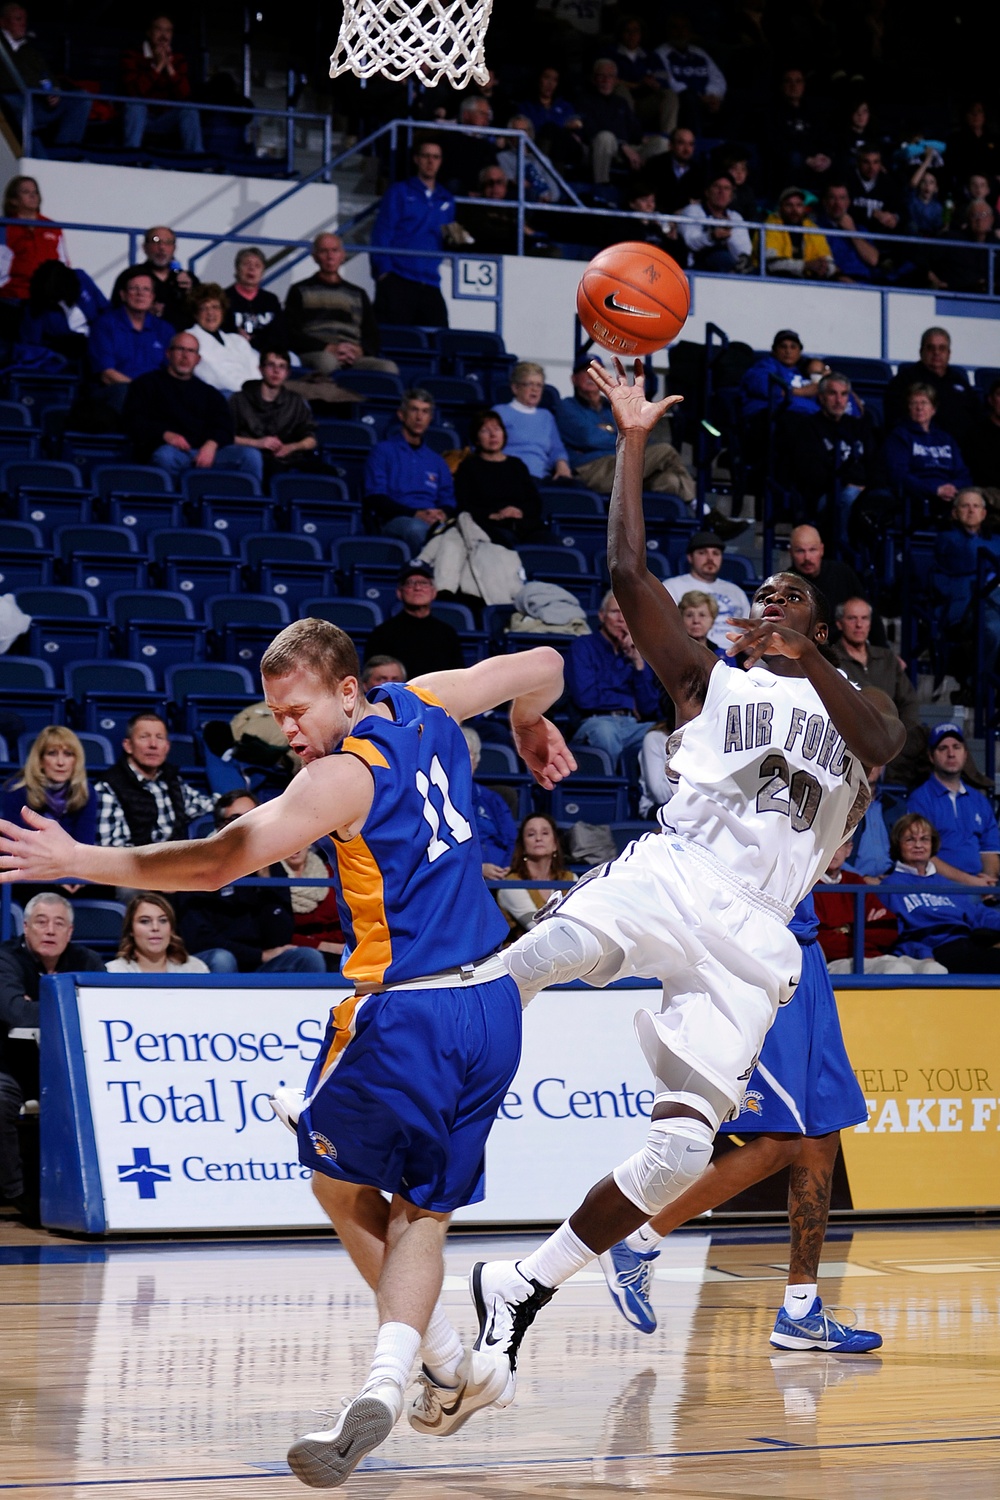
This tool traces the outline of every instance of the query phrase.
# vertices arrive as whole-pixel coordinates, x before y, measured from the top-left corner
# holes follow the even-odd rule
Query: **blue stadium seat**
[[[299,608],[299,618],[313,617],[326,620],[336,625],[353,639],[360,657],[363,661],[369,633],[383,620],[383,611],[378,603],[363,599],[353,599],[334,597],[320,597],[303,600]]]
[[[37,609],[30,609],[26,603],[21,605],[34,617],[28,633],[31,655],[48,661],[59,673],[69,662],[104,657],[109,649],[108,621],[96,617],[96,602],[92,594],[80,589],[66,590],[64,605],[74,604],[78,607],[72,615],[61,607],[55,615],[47,616]],[[43,592],[52,596],[57,590],[35,591],[28,590],[20,595],[19,601],[32,592]]]
[[[195,733],[204,720],[214,717],[230,718],[243,707],[260,700],[260,688],[244,666],[233,664],[207,663],[194,665],[179,665],[167,668],[166,683],[169,699],[181,713],[180,721],[189,733]]]
[[[398,612],[400,606],[395,579],[373,576],[361,570],[355,572],[351,580],[351,596],[360,601],[375,604],[381,611],[385,619]]]
[[[0,698],[7,705],[16,706],[16,712],[34,738],[46,725],[64,723],[64,693],[56,689],[56,676],[49,662],[35,658],[0,655]]]
[[[273,638],[289,621],[288,608],[283,599],[273,595],[244,594],[215,596],[205,602],[205,612],[210,628],[210,653],[215,660],[237,664],[257,675],[261,657]]]
[[[235,559],[200,557],[169,559],[163,567],[163,586],[166,590],[180,593],[188,597],[196,613],[200,615],[207,597],[224,592],[238,592],[240,587],[240,563]]]
[[[477,778],[487,781],[493,776],[512,776],[524,773],[516,753],[511,746],[498,743],[483,743],[479,765],[477,769]]]
[[[327,503],[333,506],[348,504],[350,498],[346,484],[336,476],[292,472],[275,476],[271,484],[272,497],[277,504],[286,509],[295,504],[314,502],[320,504]]]
[[[160,529],[149,534],[148,541],[150,556],[159,566],[176,559],[219,559],[232,557],[232,549],[226,536],[216,531],[198,528]]]
[[[243,497],[222,497],[204,495],[201,502],[201,523],[205,529],[226,537],[234,544],[238,543],[244,536],[276,530],[275,502],[269,498]]]
[[[592,823],[613,823],[628,816],[627,783],[623,778],[619,784],[577,783],[574,777],[560,784],[550,792],[550,810],[556,821],[562,823],[580,820]]]
[[[21,429],[26,430],[32,429],[33,425],[28,408],[19,402],[3,400],[0,403],[0,428],[5,431]]]
[[[365,398],[366,402],[386,408],[391,406],[394,410],[400,403],[405,390],[399,377],[388,372],[348,369],[341,369],[336,372],[338,386]]]
[[[393,360],[398,367],[400,378],[406,386],[419,385],[428,374],[438,372],[438,353],[432,347],[427,334],[423,329],[406,327],[401,325],[379,325],[380,352],[383,357]]]
[[[182,476],[181,491],[186,501],[199,502],[204,495],[209,494],[217,496],[259,496],[261,491],[259,482],[252,476],[225,470],[205,469],[191,469]]]
[[[591,780],[615,776],[614,765],[609,754],[598,747],[573,745],[573,753],[577,763],[577,774],[584,779]]]
[[[107,521],[111,524],[125,526],[135,531],[137,537],[146,538],[155,530],[179,529],[184,525],[183,503],[179,498],[168,493],[137,493],[111,496],[104,504]]]
[[[596,574],[601,573],[606,561],[607,543],[607,522],[605,518],[564,516],[553,522],[552,531],[559,545],[582,552],[587,560],[589,570]]]
[[[135,620],[182,623],[192,622],[196,619],[191,600],[186,593],[155,590],[127,591],[113,593],[108,600],[108,615],[113,627],[119,630],[126,630]]]
[[[159,683],[163,682],[168,667],[204,660],[207,654],[207,628],[199,622],[185,623],[139,618],[131,620],[123,632],[115,632],[120,646],[118,653],[125,660],[144,662],[153,669]]]
[[[38,433],[12,428],[0,428],[0,466],[10,462],[24,462],[38,459],[40,455],[40,437]]]
[[[482,627],[489,640],[496,645],[501,643],[503,635],[509,623],[513,610],[513,605],[491,605],[483,607],[482,616]]]
[[[152,667],[134,662],[102,660],[86,662],[75,662],[68,665],[64,675],[68,695],[74,702],[77,719],[87,731],[101,733],[114,740],[125,733],[128,718],[140,708],[163,713],[163,692],[157,690]]]
[[[459,377],[472,376],[480,382],[484,390],[489,389],[494,376],[509,376],[515,358],[507,353],[503,339],[499,334],[477,330],[443,329],[438,332],[436,342],[443,364],[452,375]]]
[[[70,561],[82,554],[94,557],[106,557],[137,554],[140,550],[134,531],[122,526],[99,524],[70,524],[60,526],[54,534],[54,548],[57,555],[65,561]]]
[[[485,402],[483,388],[479,380],[471,376],[434,376],[427,377],[421,384],[433,398],[437,411],[461,409],[473,405],[483,406]]]
[[[104,957],[113,956],[119,946],[126,907],[117,901],[90,899],[78,899],[73,902],[74,917],[73,940],[95,950]]]
[[[122,434],[109,433],[97,434],[65,430],[62,436],[60,451],[62,459],[79,465],[88,483],[95,467],[119,461],[128,461],[132,452],[132,443],[130,438]]]
[[[349,579],[360,569],[370,576],[396,579],[400,568],[410,559],[410,549],[402,539],[391,537],[358,537],[342,539],[331,546],[331,556],[335,569]]]
[[[48,408],[56,406],[71,407],[76,397],[81,382],[77,375],[17,373],[7,377],[7,394],[12,400],[25,404],[38,425],[41,416]]]
[[[58,587],[29,587],[17,592],[17,602],[25,612],[36,618],[49,619],[92,619],[97,617],[98,613],[93,595],[89,591],[62,586]]]
[[[606,524],[607,512],[607,503],[604,498],[595,492],[584,488],[540,484],[538,488],[542,501],[542,514],[546,520],[565,517],[602,518]]]
[[[740,553],[728,552],[724,554],[720,570],[720,576],[728,581],[736,584],[749,594],[753,592],[760,581],[758,569],[751,559]]]
[[[975,369],[974,382],[975,389],[985,395],[994,382],[1000,379],[1000,367],[992,367],[982,366]]]
[[[0,593],[17,592],[22,588],[51,584],[53,575],[53,561],[51,553],[45,546],[37,528],[31,526],[30,531],[35,533],[38,539],[37,546],[19,549],[5,545],[4,537],[9,533],[21,541],[29,527],[21,524],[17,533],[12,529],[20,523],[0,521]]]
[[[587,560],[583,553],[573,548],[543,545],[525,545],[517,549],[528,578],[533,579],[553,575],[558,578],[588,573]]]
[[[334,505],[320,501],[307,501],[292,503],[289,513],[289,529],[292,534],[309,536],[315,539],[324,550],[343,538],[359,535],[362,529],[360,509],[349,499]]]
[[[5,463],[0,474],[0,489],[13,497],[17,496],[23,486],[47,488],[63,490],[84,488],[82,475],[78,467],[74,464],[48,460],[38,461],[15,461]]]
[[[35,523],[2,519],[0,523],[0,554],[21,553],[31,555],[45,551],[45,544],[41,530]]]
[[[292,614],[297,614],[303,601],[327,590],[332,594],[336,592],[336,576],[327,561],[297,561],[293,559],[261,562],[253,576],[258,592],[274,596],[284,601]]]
[[[861,389],[863,394],[865,386],[883,390],[893,376],[892,366],[888,361],[875,358],[836,355],[827,357],[830,369],[846,377],[855,389]]]
[[[169,476],[156,466],[131,463],[109,463],[95,466],[91,472],[90,481],[94,493],[102,502],[108,502],[114,495],[170,494],[172,490]]]
[[[435,601],[431,611],[432,615],[446,622],[459,632],[476,632],[475,622],[470,608],[460,603],[445,601]]]
[[[271,533],[261,534],[245,535],[241,540],[241,558],[246,568],[255,569],[263,562],[291,561],[300,562],[320,561],[324,555],[320,545],[313,537]]]
[[[81,491],[40,488],[23,485],[17,498],[17,511],[19,518],[39,526],[47,539],[51,540],[59,527],[68,524],[86,524],[92,520],[92,503],[90,495]]]
[[[353,453],[367,456],[376,441],[375,433],[372,427],[359,420],[322,419],[316,422],[316,432],[317,442],[321,450],[329,450],[339,453]],[[291,481],[293,476],[289,475],[286,480]]]

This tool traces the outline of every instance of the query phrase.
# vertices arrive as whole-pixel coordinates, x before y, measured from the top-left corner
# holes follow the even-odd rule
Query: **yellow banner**
[[[863,1210],[992,1207],[1000,1204],[1000,999],[995,988],[837,989],[836,997],[847,1050],[867,1102],[869,1122],[843,1132],[843,1148],[854,1208]]]

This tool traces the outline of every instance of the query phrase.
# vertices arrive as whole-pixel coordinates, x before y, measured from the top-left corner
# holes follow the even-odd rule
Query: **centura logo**
[[[150,1149],[134,1147],[133,1152],[133,1163],[117,1166],[121,1183],[135,1183],[138,1189],[139,1199],[156,1199],[156,1185],[171,1181],[171,1171],[168,1164],[152,1164]]]
[[[310,1131],[309,1138],[317,1155],[321,1157],[326,1157],[332,1160],[337,1160],[337,1151],[333,1143],[319,1132]]]
[[[764,1096],[760,1092],[753,1090],[749,1090],[746,1094],[744,1099],[742,1112],[749,1112],[759,1116],[763,1113]]]
[[[658,316],[655,311],[643,310],[618,300],[618,292],[616,291],[608,294],[604,300],[604,305],[607,309],[625,313],[644,318],[654,318]]]

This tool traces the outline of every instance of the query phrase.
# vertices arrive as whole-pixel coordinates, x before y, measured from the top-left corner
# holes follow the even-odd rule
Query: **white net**
[[[378,74],[396,82],[418,72],[422,83],[431,88],[445,77],[457,88],[465,88],[471,80],[486,84],[489,75],[484,58],[485,35],[492,7],[491,0],[407,0],[344,0],[344,14],[336,49],[331,58],[330,77],[350,71],[363,79]]]

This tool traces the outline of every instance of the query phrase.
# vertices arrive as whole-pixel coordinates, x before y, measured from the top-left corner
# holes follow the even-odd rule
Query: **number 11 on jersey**
[[[431,830],[431,835],[427,847],[427,858],[431,864],[455,844],[462,844],[472,839],[472,825],[455,807],[451,799],[448,778],[439,757],[435,754],[432,758],[429,777],[423,770],[417,770],[415,778],[417,789],[423,799],[423,815]],[[440,794],[444,820],[453,842],[441,837],[441,817],[430,797],[432,785]]]

